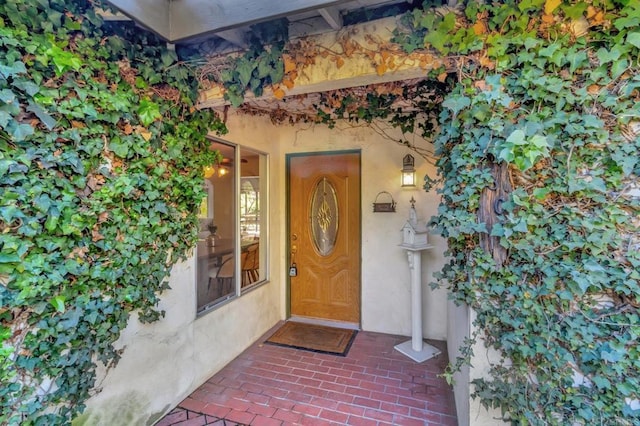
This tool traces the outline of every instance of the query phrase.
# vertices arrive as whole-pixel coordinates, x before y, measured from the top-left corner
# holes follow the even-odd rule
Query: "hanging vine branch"
[[[443,14],[428,10],[407,16],[406,30],[396,36],[409,49],[424,42],[444,55],[464,55],[459,58],[458,83],[444,101],[439,135],[435,141],[439,172],[443,180],[441,213],[431,220],[436,229],[448,239],[450,261],[438,275],[438,285],[447,286],[457,301],[471,306],[477,314],[475,325],[483,341],[502,356],[494,360],[488,377],[475,380],[473,394],[484,406],[498,408],[506,421],[516,424],[637,424],[640,419],[639,311],[640,279],[640,197],[631,188],[638,188],[640,139],[636,130],[640,121],[640,73],[635,63],[640,47],[640,12],[637,4],[607,1],[588,3],[545,0],[504,2],[487,5],[470,2],[465,9]],[[462,351],[467,356],[473,341],[468,341]]]

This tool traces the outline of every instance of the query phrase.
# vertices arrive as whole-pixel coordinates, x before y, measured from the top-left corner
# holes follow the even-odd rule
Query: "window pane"
[[[241,288],[248,288],[266,279],[263,266],[266,262],[266,238],[263,232],[266,214],[264,209],[266,192],[263,188],[266,184],[266,155],[242,147],[241,152],[240,208],[241,252],[241,271],[242,275]]]
[[[213,199],[208,201],[208,208],[201,207],[200,211],[212,209],[205,217],[201,217],[200,222],[201,226],[197,250],[197,312],[202,312],[213,305],[229,298],[236,294],[235,265],[236,218],[235,163],[236,150],[234,146],[212,141],[212,149],[217,150],[222,154],[223,160],[205,172],[205,185],[212,189],[208,192]]]

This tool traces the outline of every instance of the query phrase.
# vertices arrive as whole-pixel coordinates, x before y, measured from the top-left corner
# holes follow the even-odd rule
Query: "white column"
[[[421,262],[422,251],[432,246],[417,247],[417,248],[407,245],[403,245],[407,252],[407,256],[410,270],[411,306],[411,315],[412,327],[411,340],[402,343],[395,346],[395,349],[417,362],[420,363],[440,354],[440,350],[433,346],[424,343],[423,339],[422,316],[422,297]]]
[[[407,250],[411,280],[411,308],[412,330],[412,350],[418,352],[422,351],[423,345],[422,316],[422,308],[421,269],[421,251],[417,251]]]

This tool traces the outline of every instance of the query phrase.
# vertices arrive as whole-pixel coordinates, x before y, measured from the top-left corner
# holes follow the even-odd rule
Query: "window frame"
[[[234,245],[233,254],[235,263],[234,280],[234,290],[226,296],[206,304],[199,310],[198,289],[199,282],[198,246],[194,250],[196,262],[194,274],[196,318],[199,318],[217,309],[270,282],[270,257],[269,253],[270,235],[269,227],[270,221],[269,207],[270,157],[269,153],[247,146],[209,136],[208,139],[213,143],[224,144],[233,148],[234,152],[233,182],[234,224]],[[245,151],[258,155],[259,171],[257,177],[259,184],[258,201],[260,210],[258,223],[260,228],[259,237],[260,247],[258,252],[260,268],[260,275],[257,281],[242,288],[242,266],[240,262],[242,250],[241,245],[242,241],[241,228],[241,212],[242,156]],[[211,205],[213,211],[215,211],[215,205]],[[214,198],[211,204],[216,203]]]

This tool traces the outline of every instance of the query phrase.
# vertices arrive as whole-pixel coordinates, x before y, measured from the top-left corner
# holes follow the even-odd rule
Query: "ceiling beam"
[[[311,43],[334,51],[341,59],[341,66],[337,66],[335,57],[318,55],[299,71],[292,88],[279,87],[285,91],[285,97],[354,87],[405,80],[425,78],[430,71],[444,66],[448,70],[452,66],[445,59],[426,51],[416,51],[408,55],[400,50],[388,53],[393,56],[386,59],[398,65],[381,71],[367,54],[359,54],[341,55],[339,49],[340,31],[331,32],[308,37]],[[353,41],[364,48],[375,49],[376,45],[370,44],[369,40],[379,40],[380,44],[390,42],[393,30],[398,24],[395,16],[348,27],[350,28]],[[201,93],[198,107],[203,108],[215,108],[229,104],[224,98],[224,87],[217,85]],[[261,99],[275,99],[272,89],[267,86]],[[249,94],[246,100],[257,99]],[[376,60],[383,60],[381,56]]]
[[[240,47],[246,50],[249,46],[246,39],[246,33],[238,28],[234,30],[227,30],[216,32],[215,35],[231,43],[236,46]]]
[[[343,26],[343,20],[339,10],[334,7],[329,7],[327,8],[322,8],[318,9],[318,13],[323,17],[333,30],[340,30]]]
[[[242,27],[320,8],[327,10],[332,6],[342,3],[348,0],[283,0],[271,2],[259,0],[106,0],[123,13],[168,41],[173,43],[209,34],[221,33],[220,36],[234,44],[241,46],[245,43],[239,33],[227,32]],[[332,26],[337,25],[336,14],[339,18],[339,13],[328,11],[327,16],[336,22]]]
[[[114,13],[108,10],[100,8],[96,8],[96,14],[100,16],[104,21],[111,21],[115,22],[124,21],[132,21],[129,17],[120,12],[116,12]]]
[[[117,8],[125,15],[136,21],[142,26],[151,30],[167,41],[171,41],[170,27],[171,29],[169,12],[170,6],[170,0],[108,0],[108,2]]]

